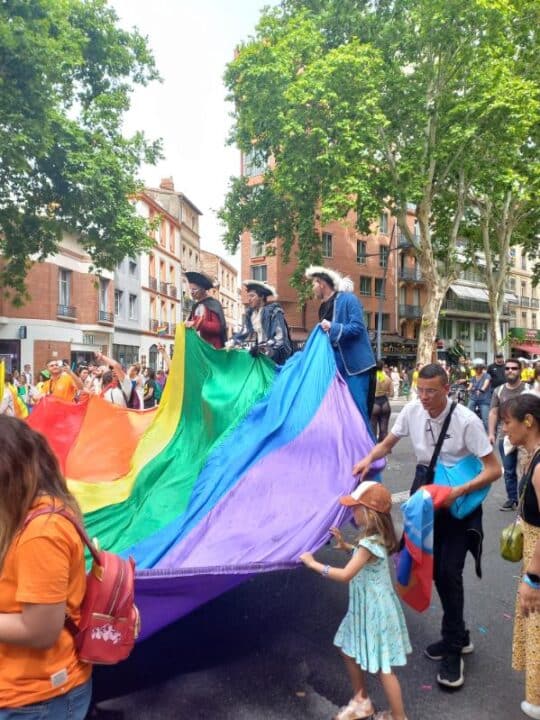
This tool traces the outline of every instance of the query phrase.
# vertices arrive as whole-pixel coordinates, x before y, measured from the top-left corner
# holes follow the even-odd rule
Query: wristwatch
[[[534,573],[526,572],[525,575],[529,578],[532,583],[539,584],[540,586],[540,575]]]

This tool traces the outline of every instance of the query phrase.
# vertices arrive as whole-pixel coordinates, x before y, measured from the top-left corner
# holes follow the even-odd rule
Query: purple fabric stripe
[[[233,576],[236,566],[241,573],[252,563],[262,563],[271,567],[295,561],[303,550],[315,550],[327,541],[329,527],[342,523],[347,511],[338,503],[339,496],[348,493],[357,483],[350,473],[354,463],[373,447],[373,442],[342,378],[337,374],[310,425],[292,442],[265,457],[247,473],[182,542],[172,548],[159,562],[157,569],[174,568],[175,573],[188,568],[209,568],[215,566],[228,566]],[[380,461],[378,469],[385,464]]]

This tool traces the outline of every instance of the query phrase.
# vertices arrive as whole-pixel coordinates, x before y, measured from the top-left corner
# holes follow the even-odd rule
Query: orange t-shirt
[[[44,394],[52,394],[53,396],[69,402],[73,402],[78,389],[75,383],[70,375],[64,372],[56,379],[52,378],[44,384]]]
[[[80,617],[79,609],[86,589],[86,580],[83,544],[70,520],[56,514],[40,516],[31,521],[24,531],[16,536],[7,552],[0,574],[0,613],[21,613],[21,603],[50,604],[66,601],[68,614],[77,623]],[[87,681],[93,668],[79,660],[72,635],[64,627],[53,647],[46,649],[35,649],[14,644],[0,643],[0,708],[14,708],[44,701],[63,694]],[[32,510],[52,505],[52,499],[43,495],[33,506]]]

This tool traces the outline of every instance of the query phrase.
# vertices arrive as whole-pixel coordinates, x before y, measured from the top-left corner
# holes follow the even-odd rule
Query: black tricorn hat
[[[262,281],[254,280],[251,279],[243,281],[243,284],[248,292],[255,292],[258,296],[266,297],[273,296],[277,298],[277,294],[275,288],[267,283]]]
[[[214,287],[214,282],[211,278],[204,274],[200,272],[194,271],[186,271],[185,275],[189,283],[196,285],[204,290],[208,290]]]

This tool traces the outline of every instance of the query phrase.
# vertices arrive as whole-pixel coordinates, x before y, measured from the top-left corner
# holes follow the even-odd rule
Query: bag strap
[[[531,458],[526,472],[523,477],[523,485],[518,502],[517,510],[516,515],[516,522],[518,517],[522,514],[525,495],[530,479],[531,479],[534,467],[534,462],[536,458],[540,452],[540,449],[537,449]]]
[[[449,426],[452,414],[457,404],[455,401],[453,401],[441,428],[433,454],[430,463],[428,467],[428,475],[434,473],[436,463],[438,459],[445,437],[447,430]]]
[[[21,533],[26,528],[31,521],[37,517],[54,513],[63,516],[71,522],[77,531],[81,539],[88,549],[91,554],[94,561],[99,567],[102,564],[97,550],[83,527],[77,518],[63,508],[59,508],[57,509],[51,506],[32,512],[27,516],[21,529]]]

